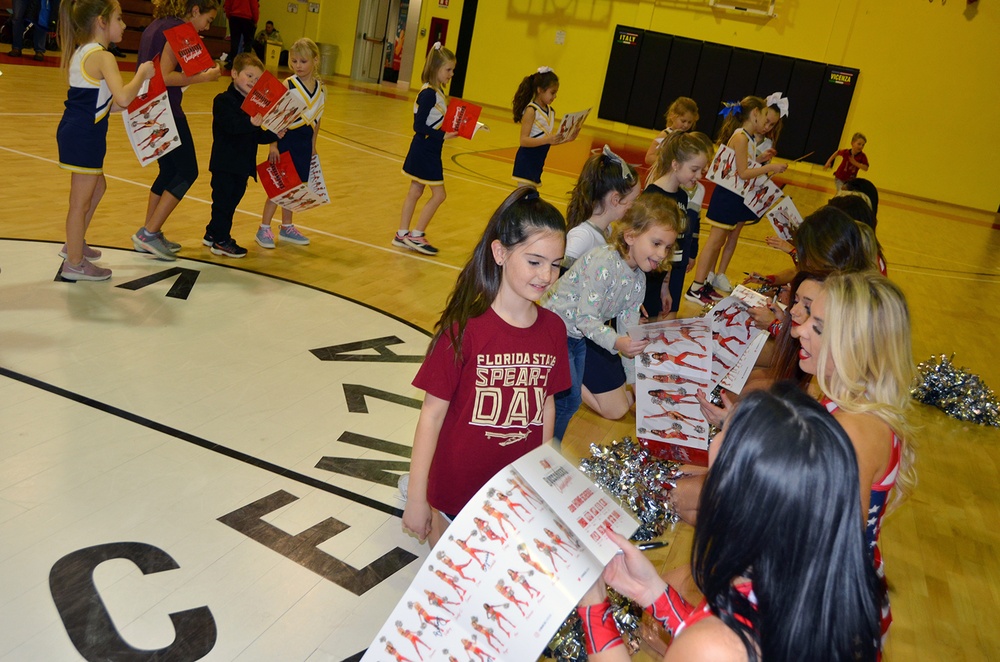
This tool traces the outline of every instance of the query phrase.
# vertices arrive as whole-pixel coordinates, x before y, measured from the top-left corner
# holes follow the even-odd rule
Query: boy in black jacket
[[[262,62],[253,53],[241,53],[233,60],[232,81],[228,89],[215,97],[213,105],[213,141],[210,164],[212,195],[211,217],[203,241],[213,254],[242,259],[248,251],[239,246],[231,236],[233,217],[238,204],[246,192],[248,176],[257,179],[256,166],[258,145],[276,142],[282,136],[260,128],[263,118],[260,114],[250,118],[241,108],[243,101],[263,72]]]

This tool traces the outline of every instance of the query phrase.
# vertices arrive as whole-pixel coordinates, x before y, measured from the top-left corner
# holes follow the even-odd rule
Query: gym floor
[[[67,90],[60,70],[0,56],[0,191],[0,624],[0,661],[101,659],[117,652],[167,650],[179,660],[346,660],[366,649],[429,550],[401,532],[396,476],[405,472],[422,393],[409,385],[445,299],[489,215],[513,187],[510,172],[518,131],[505,108],[484,109],[489,132],[445,143],[447,196],[427,234],[442,253],[433,259],[389,246],[408,182],[399,172],[411,138],[413,94],[331,78],[318,148],[333,204],[295,216],[312,245],[260,249],[253,240],[265,193],[252,182],[237,214],[233,237],[250,251],[242,261],[212,255],[201,243],[210,203],[211,100],[229,81],[190,87],[184,100],[203,173],[165,227],[168,237],[185,245],[176,263],[159,262],[132,251],[130,237],[142,223],[153,169],[139,166],[117,117],[112,117],[105,166],[108,188],[87,235],[114,274],[108,283],[70,283],[57,281],[70,177],[57,167],[55,132]],[[1000,606],[1000,536],[996,486],[1000,477],[1000,433],[916,406],[919,487],[911,500],[886,521],[882,536],[895,618],[885,659],[984,660],[1000,658],[1000,635],[993,621]],[[1000,364],[994,358],[1000,289],[1000,225],[993,214],[882,192],[878,227],[893,279],[907,292],[913,319],[915,361],[946,353],[994,386],[1000,383]],[[576,142],[552,148],[541,193],[562,209],[584,159],[604,143],[638,163],[652,134],[622,135],[586,129]],[[590,447],[634,432],[634,418],[608,422],[582,410],[570,426],[563,451],[577,459]],[[746,228],[728,276],[735,281],[746,271],[772,272],[788,266],[787,257],[766,247],[767,226]],[[832,177],[812,166],[795,163],[783,179],[800,210],[808,214],[833,194]],[[682,526],[667,535],[675,542],[657,557],[665,568],[686,561],[690,531]],[[699,313],[685,301],[681,315]]]

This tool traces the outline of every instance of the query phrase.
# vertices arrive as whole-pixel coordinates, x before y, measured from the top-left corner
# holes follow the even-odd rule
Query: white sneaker
[[[733,287],[724,273],[714,275],[711,281],[716,290],[728,293],[733,291]]]

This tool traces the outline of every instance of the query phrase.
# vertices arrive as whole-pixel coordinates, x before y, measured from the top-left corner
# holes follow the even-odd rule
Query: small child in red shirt
[[[869,167],[869,161],[863,150],[866,144],[867,140],[863,134],[858,132],[853,135],[850,148],[844,148],[834,153],[825,164],[824,168],[828,169],[832,167],[835,160],[838,156],[842,157],[842,162],[834,174],[837,193],[841,191],[844,184],[856,178],[859,171],[867,171]]]

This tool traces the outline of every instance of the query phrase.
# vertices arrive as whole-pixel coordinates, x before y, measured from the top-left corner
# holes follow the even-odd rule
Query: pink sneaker
[[[102,268],[93,264],[84,258],[79,266],[72,265],[66,260],[64,260],[60,271],[60,275],[64,280],[75,281],[101,281],[110,279],[112,274],[110,269]]]
[[[85,243],[83,249],[83,257],[88,260],[99,260],[102,256],[102,252],[99,250],[91,247]],[[67,259],[67,245],[64,243],[58,254],[60,258]]]

